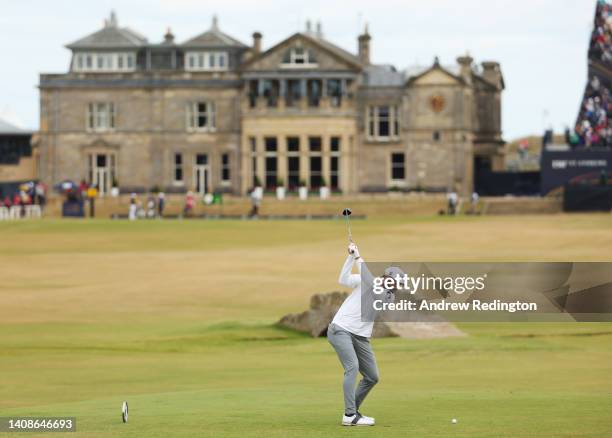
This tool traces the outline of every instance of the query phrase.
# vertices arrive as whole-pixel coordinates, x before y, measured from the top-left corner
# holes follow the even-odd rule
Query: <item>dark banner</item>
[[[599,185],[577,184],[567,184],[564,189],[563,200],[563,210],[569,212],[594,211],[600,211],[609,212],[612,208],[612,185]]]
[[[474,322],[539,321],[543,322],[578,321],[612,321],[612,262],[550,262],[514,263],[419,263],[413,262],[391,263],[374,262],[362,266],[361,280],[362,321],[412,322],[427,321],[469,321]]]
[[[591,150],[582,148],[582,149],[563,151],[557,151],[543,150],[541,160],[541,194],[546,195],[552,190],[563,186],[574,178],[583,177],[590,181],[597,179],[602,170],[606,172],[612,172],[612,150]]]

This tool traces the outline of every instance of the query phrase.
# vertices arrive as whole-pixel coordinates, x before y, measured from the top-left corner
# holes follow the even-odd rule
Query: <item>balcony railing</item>
[[[353,97],[349,95],[341,96],[307,96],[303,97],[285,96],[260,96],[248,95],[243,100],[243,111],[247,112],[251,111],[264,112],[301,111],[315,111],[320,110],[331,111],[336,110],[341,111],[350,110],[353,106]]]

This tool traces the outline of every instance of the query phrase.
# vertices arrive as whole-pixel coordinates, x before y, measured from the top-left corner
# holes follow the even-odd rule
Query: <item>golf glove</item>
[[[350,243],[348,247],[348,253],[352,255],[354,259],[356,259],[360,258],[360,254],[357,246],[353,243]]]

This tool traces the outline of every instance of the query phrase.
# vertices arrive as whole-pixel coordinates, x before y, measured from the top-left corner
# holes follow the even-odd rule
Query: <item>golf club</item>
[[[346,208],[342,211],[342,215],[345,217],[348,229],[348,238],[350,243],[352,243],[353,242],[351,229],[350,222],[350,215],[352,214],[352,210],[350,208]]]

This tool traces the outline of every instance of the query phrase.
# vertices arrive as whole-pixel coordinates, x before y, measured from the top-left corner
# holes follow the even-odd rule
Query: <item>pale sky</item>
[[[558,132],[568,125],[573,125],[586,81],[586,56],[596,0],[291,0],[53,0],[3,0],[0,18],[0,43],[4,53],[0,71],[0,117],[24,128],[37,129],[39,125],[39,95],[36,87],[40,73],[67,72],[71,53],[63,46],[100,28],[112,8],[116,11],[120,26],[127,26],[143,34],[152,42],[160,42],[169,25],[180,43],[208,29],[213,15],[217,13],[221,30],[250,45],[253,31],[262,31],[264,50],[303,28],[307,19],[322,22],[324,37],[352,52],[356,52],[358,34],[366,21],[372,36],[371,55],[374,63],[390,63],[401,69],[415,65],[430,65],[437,54],[443,64],[455,63],[455,58],[468,51],[475,61],[495,60],[501,63],[506,85],[502,103],[504,139],[509,140],[529,134],[541,134],[544,127],[552,126]]]

